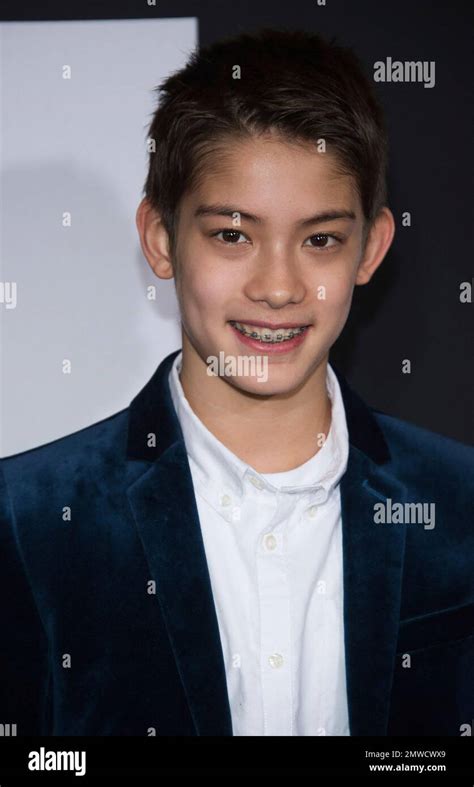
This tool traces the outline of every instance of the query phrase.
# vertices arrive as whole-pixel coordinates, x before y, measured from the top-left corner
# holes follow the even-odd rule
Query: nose
[[[289,303],[299,303],[305,298],[306,288],[298,262],[282,251],[276,251],[272,253],[267,253],[259,258],[254,258],[252,262],[252,269],[244,289],[246,296],[251,300],[257,302],[265,302],[273,308],[280,308]]]

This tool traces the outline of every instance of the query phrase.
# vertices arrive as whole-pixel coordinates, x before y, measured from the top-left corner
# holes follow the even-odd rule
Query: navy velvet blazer
[[[186,450],[169,391],[167,374],[178,351],[166,357],[129,407],[96,424],[43,446],[1,459],[0,492],[0,723],[17,724],[17,735],[232,736],[232,726],[219,631]],[[463,735],[474,720],[474,449],[369,408],[335,369],[342,389],[350,440],[349,466],[341,481],[342,509],[345,643],[350,735]],[[419,523],[374,523],[374,505],[390,500],[391,504],[413,502],[435,503],[435,527],[430,529]],[[149,433],[156,433],[156,447],[150,446]]]

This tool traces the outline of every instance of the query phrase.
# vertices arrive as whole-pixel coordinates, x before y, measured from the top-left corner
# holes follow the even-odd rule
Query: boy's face
[[[391,243],[390,218],[386,218],[378,239],[365,245],[373,250],[365,258],[362,244],[364,223],[360,201],[350,177],[338,174],[330,156],[268,137],[229,145],[224,164],[207,175],[197,190],[182,198],[176,246],[179,268],[176,286],[183,328],[183,361],[196,372],[206,375],[209,357],[267,356],[267,379],[263,382],[253,373],[223,377],[228,383],[246,392],[257,394],[289,394],[303,384],[327,358],[329,350],[341,332],[349,312],[354,285],[367,282]],[[251,334],[253,324],[264,321],[274,326],[287,325],[308,326],[302,335],[289,342],[266,343],[257,339],[252,344],[232,325],[236,322]],[[340,217],[308,221],[311,217],[329,213]],[[213,206],[225,206],[230,215],[215,214]],[[163,268],[156,264],[154,271],[166,278]]]

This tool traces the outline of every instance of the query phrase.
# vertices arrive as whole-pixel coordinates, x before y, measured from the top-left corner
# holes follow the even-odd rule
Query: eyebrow
[[[242,219],[258,224],[264,223],[261,218],[237,207],[226,204],[217,203],[208,205],[204,204],[199,205],[195,211],[194,217],[217,215],[226,216],[233,218],[234,214],[238,213]],[[318,213],[297,222],[298,225],[304,227],[309,225],[331,221],[342,218],[345,219],[356,220],[356,216],[354,212],[346,209],[336,209]]]

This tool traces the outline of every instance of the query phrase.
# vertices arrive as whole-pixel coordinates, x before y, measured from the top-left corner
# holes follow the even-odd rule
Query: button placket
[[[260,539],[260,547],[257,551],[257,575],[259,598],[260,624],[260,659],[264,713],[265,735],[292,735],[292,704],[290,660],[291,646],[290,595],[287,560],[284,550],[285,539],[282,532],[268,532],[272,525],[276,528],[285,523],[288,501],[286,506],[277,492],[277,507],[274,515],[267,523],[267,531]]]

